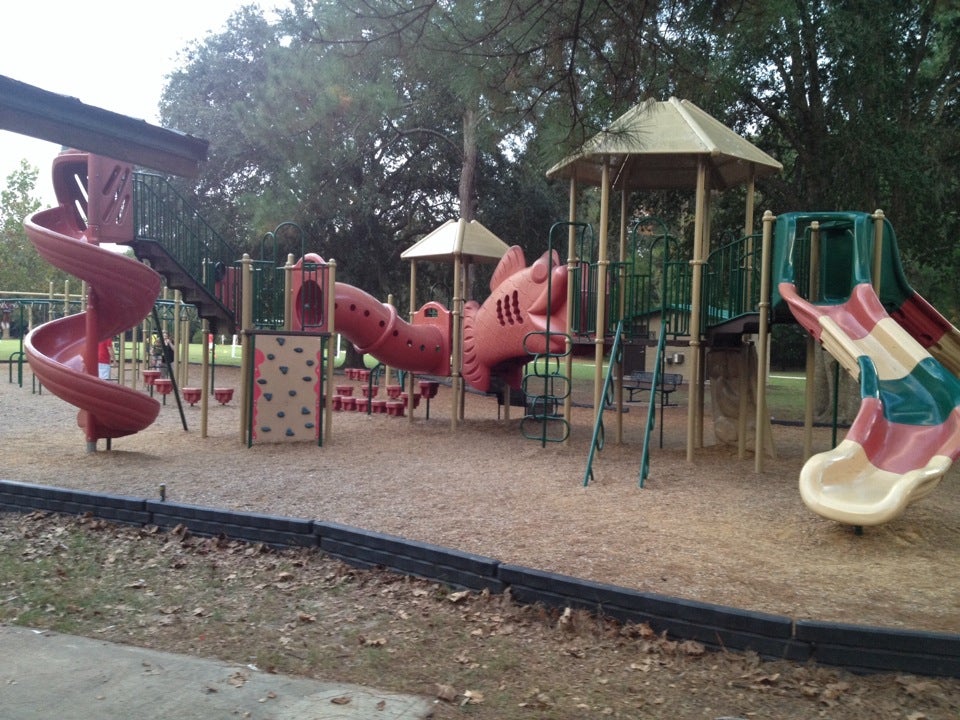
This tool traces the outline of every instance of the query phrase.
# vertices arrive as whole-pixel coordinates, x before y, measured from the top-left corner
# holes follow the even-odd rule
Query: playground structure
[[[113,232],[127,223],[131,177],[129,171],[99,175],[94,171],[102,204],[97,208],[96,223],[90,222],[91,214],[81,215],[82,207],[76,203],[80,189],[75,183],[77,156],[67,153],[58,157],[53,165],[53,180],[58,206],[38,213],[25,221],[26,232],[41,256],[54,265],[80,278],[88,287],[86,311],[46,323],[33,330],[25,340],[25,352],[35,374],[50,391],[79,409],[78,423],[84,430],[88,447],[94,447],[99,439],[109,440],[138,432],[152,424],[159,411],[159,403],[151,397],[127,387],[102,381],[96,377],[97,345],[137,324],[152,308],[161,287],[161,277],[150,268],[134,260],[100,248],[98,242],[110,240]]]
[[[554,229],[568,236],[567,264],[553,247],[528,267],[519,247],[502,253],[486,302],[465,301],[462,266],[467,223],[455,223],[453,309],[429,302],[404,321],[393,307],[335,279],[335,264],[305,252],[297,263],[241,260],[155,176],[143,176],[120,163],[75,153],[60,157],[54,171],[60,206],[27,219],[28,232],[44,257],[88,281],[91,298],[84,322],[39,327],[31,336],[27,354],[39,377],[56,393],[79,407],[89,443],[143,429],[157,404],[151,397],[142,418],[112,417],[117,404],[86,370],[86,347],[106,330],[119,333],[121,321],[100,308],[105,287],[112,293],[114,279],[78,271],[90,260],[87,239],[128,243],[192,298],[213,332],[242,332],[246,364],[263,338],[343,334],[360,349],[409,374],[411,398],[415,373],[452,378],[455,404],[462,397],[461,378],[479,390],[518,388],[534,399],[522,422],[532,417],[541,442],[565,440],[570,408],[570,366],[577,347],[594,346],[596,361],[594,400],[599,425],[610,388],[622,409],[623,346],[640,346],[656,383],[666,364],[689,362],[688,460],[703,440],[703,397],[707,376],[724,424],[726,439],[746,449],[767,448],[769,420],[765,408],[767,338],[771,322],[794,322],[794,317],[861,382],[864,402],[848,438],[836,450],[811,457],[801,474],[801,494],[808,506],[826,517],[859,526],[887,522],[934,488],[958,452],[955,421],[958,332],[905,284],[892,230],[880,213],[797,213],[765,217],[763,234],[752,232],[752,182],[761,169],[773,172],[780,164],[744,149],[729,176],[724,153],[707,150],[694,163],[698,211],[691,258],[661,220],[622,218],[618,261],[610,262],[606,239],[608,202],[603,202],[596,244],[587,224],[575,220],[576,185],[595,155],[580,152],[571,163],[571,216]],[[711,251],[706,217],[709,177],[725,186],[745,181],[750,186],[744,236]],[[317,415],[303,427],[321,433],[320,403],[329,417],[332,379],[328,345],[301,349],[312,362],[298,377],[311,379],[311,403],[298,405],[295,413]],[[601,197],[609,198],[613,150],[599,149]],[[275,392],[254,389],[241,400],[247,438],[255,401]],[[244,374],[286,371],[272,350]],[[642,463],[644,469],[655,408],[651,400]],[[619,177],[633,177],[634,170],[621,150]],[[149,311],[143,286],[138,285],[137,313]],[[144,274],[152,304],[160,282]],[[863,286],[873,284],[881,300],[873,303]],[[140,320],[132,310],[121,318],[129,327]],[[804,272],[818,280],[798,292]],[[603,360],[610,356],[610,370],[602,377]],[[623,198],[637,186],[622,183]],[[758,471],[765,453],[754,451]],[[645,357],[647,348],[657,348],[651,362]]]
[[[857,526],[882,524],[900,515],[908,504],[929,495],[960,453],[960,332],[907,284],[900,261],[893,229],[881,212],[872,215],[852,213],[788,214],[776,220],[775,267],[774,314],[785,304],[804,328],[861,384],[861,408],[845,439],[836,448],[809,458],[800,475],[800,489],[804,502],[820,515]],[[809,258],[809,268],[803,267],[802,259]]]

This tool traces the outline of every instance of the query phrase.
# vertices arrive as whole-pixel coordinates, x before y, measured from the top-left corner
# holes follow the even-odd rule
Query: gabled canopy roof
[[[428,260],[436,262],[453,262],[458,250],[457,246],[460,223],[465,221],[449,220],[420,240],[401,254],[401,260]],[[477,264],[498,262],[510,247],[477,221],[471,221],[465,224],[460,255],[464,263],[472,263]]]
[[[546,174],[551,178],[569,178],[573,176],[581,183],[599,185],[604,158],[611,156],[611,181],[620,188],[626,183],[628,189],[679,189],[696,187],[698,162],[707,157],[711,173],[710,187],[722,190],[746,183],[751,176],[760,177],[782,171],[781,164],[689,101],[671,98],[667,101],[648,100],[633,107],[599,133],[584,143],[580,150],[552,167]]]

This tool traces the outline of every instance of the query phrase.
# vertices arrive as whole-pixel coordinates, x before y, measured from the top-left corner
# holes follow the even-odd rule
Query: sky
[[[148,4],[110,0],[87,0],[83,3],[60,0],[22,0],[5,5],[0,33],[0,75],[76,98],[84,103],[158,124],[157,109],[166,75],[176,67],[177,54],[192,42],[223,28],[229,16],[241,6],[255,4],[268,10],[284,6],[283,0],[171,0]],[[24,159],[39,169],[36,193],[45,204],[54,204],[50,167],[61,146],[0,129],[0,187]]]

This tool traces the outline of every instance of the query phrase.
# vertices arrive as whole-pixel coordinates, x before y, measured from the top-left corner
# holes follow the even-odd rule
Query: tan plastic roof
[[[783,169],[780,163],[689,101],[671,98],[667,101],[648,100],[633,107],[602,131],[584,143],[580,150],[546,171],[549,178],[569,178],[575,175],[579,183],[600,185],[603,157],[612,156],[611,182],[621,188],[626,181],[628,189],[679,189],[695,187],[699,160],[708,157],[711,174],[711,188],[722,190],[746,183],[750,176],[759,177],[776,173]]]
[[[458,231],[460,220],[449,220],[413,245],[401,254],[403,260],[427,260],[437,262],[453,262],[457,249]],[[466,224],[461,252],[463,262],[480,264],[498,262],[510,247],[477,221],[471,221]]]

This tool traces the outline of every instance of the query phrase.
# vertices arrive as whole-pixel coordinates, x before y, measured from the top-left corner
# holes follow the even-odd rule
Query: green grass
[[[804,392],[804,374],[800,372],[776,372],[771,375],[768,385],[768,405],[774,418],[789,420],[799,420],[803,419],[805,397]],[[232,349],[230,345],[217,345],[215,349],[215,361],[218,366],[240,367],[240,356],[239,347],[235,352],[235,356],[231,356]],[[573,381],[593,382],[595,365],[594,361],[577,359],[573,365]],[[0,340],[0,363],[7,362],[13,354],[20,350],[20,340]],[[202,360],[202,344],[190,344],[189,353],[189,362],[198,365]],[[126,355],[129,359],[133,354],[132,343],[127,343]],[[366,363],[368,367],[375,365],[375,361],[368,357]],[[681,401],[681,397],[677,395],[672,400]],[[609,365],[604,364],[604,375]]]
[[[801,372],[777,372],[770,375],[767,386],[767,405],[772,416],[779,420],[799,421],[803,419],[805,406],[805,374]]]
[[[235,366],[240,367],[240,352],[238,347],[235,353],[235,357],[231,357],[232,347],[228,345],[215,345],[215,362],[219,365]],[[13,354],[21,350],[20,339],[11,339],[9,340],[0,340],[0,363],[9,362]],[[190,344],[189,351],[189,362],[199,364],[202,360],[202,344]],[[133,355],[133,344],[128,342],[126,346],[126,356],[129,360]]]

